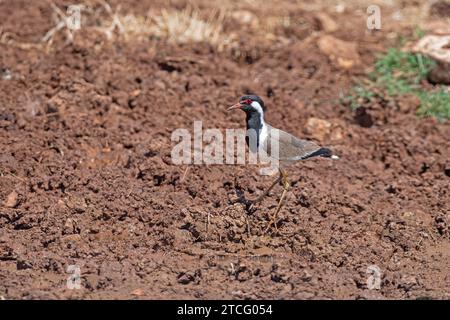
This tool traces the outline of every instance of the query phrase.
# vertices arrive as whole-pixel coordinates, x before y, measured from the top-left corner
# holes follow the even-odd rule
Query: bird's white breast
[[[266,140],[268,137],[268,129],[267,125],[263,122],[262,124],[262,128],[260,132],[259,142],[259,146],[262,147],[266,141]]]

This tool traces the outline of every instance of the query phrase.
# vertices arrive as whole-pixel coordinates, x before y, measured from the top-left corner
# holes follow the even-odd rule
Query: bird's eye
[[[247,99],[245,102],[245,103],[250,105],[252,102],[252,100],[251,99]]]

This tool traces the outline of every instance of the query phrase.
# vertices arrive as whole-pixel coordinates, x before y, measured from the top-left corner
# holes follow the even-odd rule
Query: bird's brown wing
[[[268,131],[269,137],[265,142],[264,148],[270,156],[281,161],[295,161],[303,159],[314,153],[321,149],[321,147],[313,142],[307,140],[303,140],[296,137],[288,133],[278,129],[271,127],[270,126]]]

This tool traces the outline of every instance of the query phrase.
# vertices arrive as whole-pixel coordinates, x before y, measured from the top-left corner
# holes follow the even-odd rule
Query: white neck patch
[[[264,112],[262,107],[257,101],[253,101],[251,104],[251,106],[255,108],[257,111],[260,117],[262,127],[260,133],[259,147],[262,147],[265,141],[268,136],[268,131],[267,126],[264,120]]]
[[[257,101],[253,101],[251,104],[251,106],[255,108],[260,115],[262,120],[263,120],[264,123],[264,112],[262,107]]]

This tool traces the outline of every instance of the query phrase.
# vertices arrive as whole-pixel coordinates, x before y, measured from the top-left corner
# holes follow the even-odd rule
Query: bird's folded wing
[[[273,128],[270,129],[268,138],[265,142],[265,149],[270,156],[276,159],[283,161],[293,161],[300,160],[306,158],[310,155],[322,148],[313,142],[307,140],[303,140],[283,131]]]

